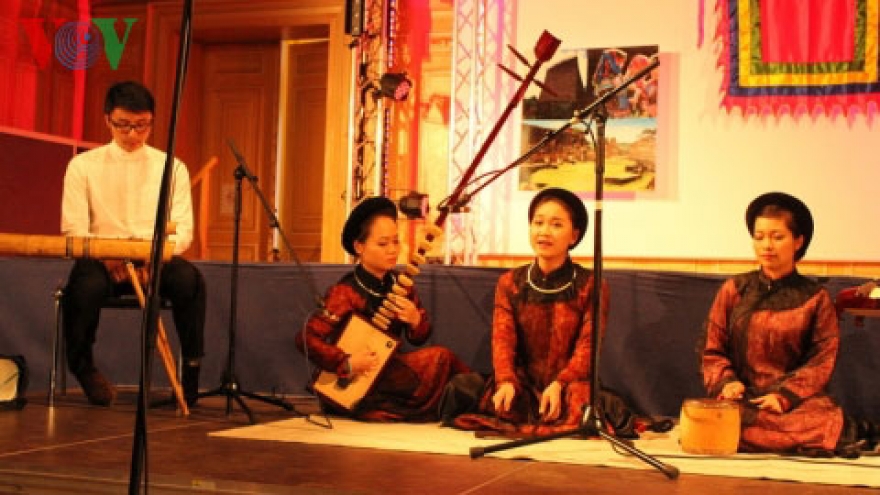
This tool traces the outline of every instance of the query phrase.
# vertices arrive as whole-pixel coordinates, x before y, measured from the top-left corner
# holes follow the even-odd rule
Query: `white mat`
[[[275,422],[215,432],[210,436],[255,440],[297,442],[302,443],[454,455],[468,455],[472,447],[483,447],[502,442],[498,440],[476,439],[472,433],[441,427],[436,424],[408,424],[366,423],[336,418],[332,419],[333,429],[326,429],[308,422],[303,417]],[[880,487],[880,456],[866,456],[856,460],[795,458],[772,455],[750,455],[740,454],[728,457],[708,457],[683,454],[679,448],[677,429],[667,434],[647,434],[635,443],[637,448],[663,462],[677,467],[681,473],[780,480],[842,485]],[[636,458],[615,453],[610,442],[601,440],[558,439],[488,454],[494,457],[510,459],[530,459],[539,461],[640,469],[655,469]]]

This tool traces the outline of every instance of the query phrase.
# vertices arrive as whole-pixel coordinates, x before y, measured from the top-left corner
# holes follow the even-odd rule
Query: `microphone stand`
[[[634,447],[631,443],[619,439],[608,431],[599,405],[598,396],[600,390],[599,369],[601,338],[600,326],[603,277],[602,246],[602,220],[605,160],[605,131],[607,116],[605,102],[636,80],[641,78],[658,65],[659,61],[654,62],[599,98],[587,108],[575,112],[574,118],[560,128],[548,135],[522,157],[493,177],[493,180],[514,166],[523,162],[545,144],[575,123],[580,122],[590,116],[596,124],[596,140],[594,238],[593,279],[591,303],[591,309],[593,316],[591,320],[591,379],[590,402],[580,426],[572,429],[532,438],[521,439],[483,447],[474,447],[469,450],[471,458],[476,459],[489,453],[571,436],[598,436],[654,467],[670,479],[676,479],[679,475],[679,471],[676,467],[664,463]],[[488,185],[491,180],[482,184],[477,191]],[[589,132],[589,123],[585,122],[587,128],[585,132]]]
[[[164,243],[166,235],[166,226],[169,213],[170,192],[175,160],[174,155],[176,127],[183,90],[185,75],[188,63],[192,30],[192,0],[185,0],[182,11],[178,59],[165,164],[159,194],[150,261],[150,278],[147,290],[141,329],[141,363],[139,381],[137,407],[130,468],[129,495],[137,495],[143,482],[144,493],[148,493],[147,418],[148,400],[153,349],[155,345],[160,306],[159,290],[161,273],[163,266]]]
[[[235,400],[247,416],[251,424],[256,423],[253,413],[244,401],[242,396],[280,407],[293,412],[300,418],[309,416],[296,410],[294,406],[281,398],[264,396],[241,389],[235,371],[235,350],[236,344],[239,250],[240,225],[242,205],[242,179],[246,178],[251,184],[269,218],[271,227],[276,229],[298,266],[304,270],[282,229],[274,212],[257,183],[258,178],[250,172],[243,157],[238,151],[231,139],[227,141],[238,163],[234,173],[235,182],[234,219],[231,276],[231,284],[228,350],[226,367],[223,373],[221,385],[215,389],[198,394],[198,397],[226,396],[226,415],[230,416],[232,409],[232,401]],[[313,280],[307,277],[314,295],[318,293]]]

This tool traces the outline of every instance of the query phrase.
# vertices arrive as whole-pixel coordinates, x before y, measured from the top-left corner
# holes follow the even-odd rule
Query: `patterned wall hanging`
[[[744,115],[756,114],[829,115],[844,113],[851,116],[860,112],[871,115],[877,111],[880,100],[880,79],[878,75],[878,31],[880,27],[879,0],[716,0],[717,25],[716,36],[722,45],[718,63],[724,72],[721,105],[729,111],[739,107]],[[702,28],[699,35],[702,43]]]

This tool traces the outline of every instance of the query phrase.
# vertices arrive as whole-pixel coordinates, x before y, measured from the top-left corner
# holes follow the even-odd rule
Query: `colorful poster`
[[[523,100],[522,153],[532,150],[549,133],[556,132],[585,110],[591,110],[584,120],[576,122],[542,146],[520,167],[519,190],[538,190],[548,187],[562,187],[578,192],[590,193],[596,191],[596,167],[597,151],[593,115],[603,106],[608,117],[606,122],[603,191],[629,196],[637,191],[654,191],[656,174],[657,99],[659,84],[657,69],[651,70],[643,77],[598,104],[600,99],[652,63],[658,55],[658,46],[645,46],[563,50],[545,64],[547,68],[542,85],[533,85]]]

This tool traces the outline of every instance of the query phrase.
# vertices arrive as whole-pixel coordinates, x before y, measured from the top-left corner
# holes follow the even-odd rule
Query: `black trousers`
[[[92,350],[96,337],[102,304],[106,297],[134,293],[130,283],[115,284],[101,261],[89,259],[77,259],[71,272],[63,296],[63,326],[69,370],[77,375],[94,369]],[[206,289],[203,276],[194,265],[182,258],[176,256],[163,265],[160,281],[159,294],[171,302],[173,318],[180,343],[183,361],[201,358],[204,354],[204,330],[206,299]]]

